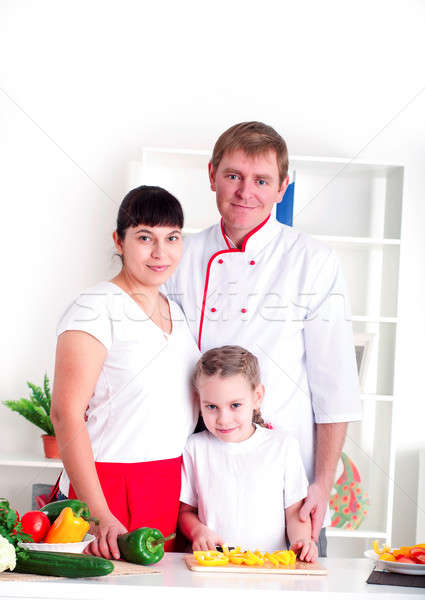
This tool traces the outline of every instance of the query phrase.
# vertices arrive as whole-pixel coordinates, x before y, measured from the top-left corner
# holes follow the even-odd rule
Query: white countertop
[[[107,577],[99,578],[56,580],[37,582],[1,582],[0,587],[0,598],[65,599],[91,600],[114,598],[146,600],[165,598],[169,599],[184,596],[185,600],[198,599],[201,592],[203,600],[221,598],[224,592],[230,592],[232,598],[257,598],[260,591],[271,600],[276,597],[282,600],[282,592],[291,592],[289,597],[298,600],[318,598],[325,600],[355,600],[363,598],[370,600],[388,597],[392,600],[400,600],[404,598],[411,600],[423,600],[425,596],[425,589],[365,584],[374,564],[369,559],[319,559],[328,570],[328,575],[267,575],[245,574],[197,573],[188,570],[180,553],[168,553],[157,566],[162,572],[145,575]]]

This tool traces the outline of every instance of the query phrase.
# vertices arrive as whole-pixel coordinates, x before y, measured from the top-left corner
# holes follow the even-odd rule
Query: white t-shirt
[[[183,453],[181,501],[197,508],[200,521],[221,536],[226,544],[252,550],[273,551],[285,548],[285,509],[307,496],[308,483],[297,440],[292,436],[279,431],[256,427],[254,434],[245,441],[237,443],[223,442],[207,431],[195,434],[190,437]]]
[[[115,284],[104,281],[82,292],[61,317],[57,330],[57,336],[68,330],[77,330],[89,333],[101,342],[107,349],[107,355],[87,411],[87,425],[95,461],[102,462],[142,462],[174,458],[180,456],[188,438],[195,428],[199,410],[190,389],[190,376],[200,354],[194,342],[181,309],[174,302],[169,301],[172,320],[172,332],[168,335],[150,320],[135,301]],[[69,481],[65,472],[61,479],[60,488],[63,494],[68,494]]]

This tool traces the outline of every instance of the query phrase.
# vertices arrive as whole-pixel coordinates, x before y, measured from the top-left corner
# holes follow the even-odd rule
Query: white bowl
[[[374,560],[376,567],[380,570],[390,571],[395,573],[413,575],[420,575],[425,576],[425,565],[423,564],[402,563],[391,561],[380,560],[378,555],[376,554],[374,550],[368,550],[364,552],[365,557]]]
[[[94,535],[90,534],[86,534],[84,538],[81,542],[65,543],[26,543],[20,542],[18,546],[31,550],[46,551],[59,552],[82,553],[89,544],[96,539]]]

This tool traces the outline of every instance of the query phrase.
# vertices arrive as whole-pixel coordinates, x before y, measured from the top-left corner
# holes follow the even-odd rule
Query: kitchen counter
[[[34,582],[0,582],[0,598],[64,599],[95,600],[121,597],[126,600],[147,598],[172,599],[183,594],[186,600],[197,599],[201,593],[203,600],[216,599],[226,593],[233,598],[258,598],[258,592],[264,593],[264,600],[282,597],[282,592],[290,593],[290,598],[301,600],[317,598],[323,600],[355,600],[365,598],[369,600],[379,600],[385,597],[395,600],[406,598],[410,600],[424,600],[425,589],[365,584],[373,566],[372,562],[367,559],[342,559],[332,558],[319,560],[328,570],[328,575],[323,576],[273,575],[204,573],[196,573],[188,570],[180,553],[168,553],[157,566],[162,572],[153,574],[81,579],[68,579]]]

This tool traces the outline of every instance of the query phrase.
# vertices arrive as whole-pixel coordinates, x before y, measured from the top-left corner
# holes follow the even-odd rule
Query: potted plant
[[[47,374],[44,375],[43,389],[29,382],[27,384],[31,391],[30,398],[22,398],[19,400],[8,400],[3,402],[3,404],[18,413],[38,427],[46,433],[41,436],[43,440],[44,450],[46,458],[59,458],[59,451],[53,426],[50,417],[51,397],[49,380]]]

